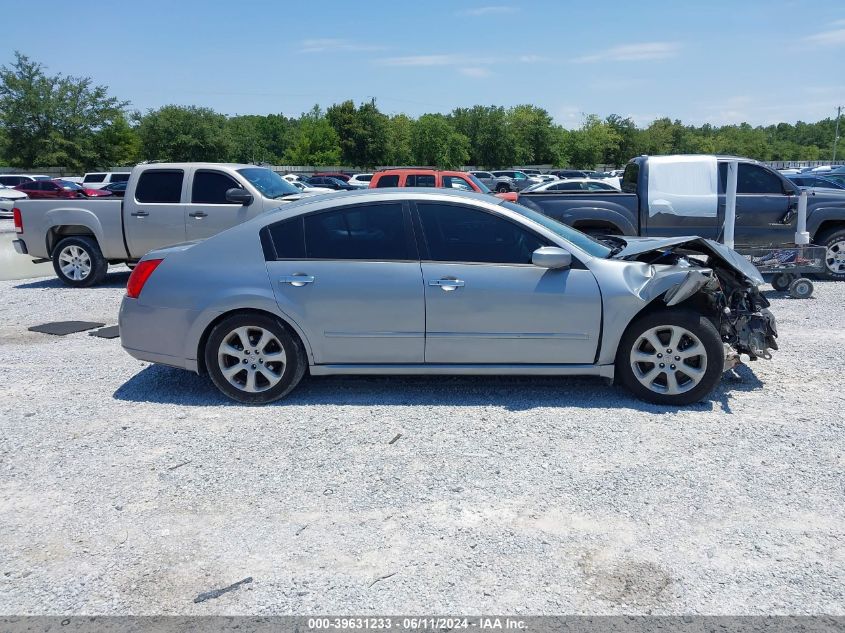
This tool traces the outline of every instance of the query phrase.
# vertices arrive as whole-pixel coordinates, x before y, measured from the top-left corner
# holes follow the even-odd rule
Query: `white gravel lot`
[[[845,505],[842,361],[845,344],[845,284],[817,283],[815,299],[773,298],[782,351],[726,377],[711,401],[688,408],[667,410],[640,402],[598,380],[546,378],[306,378],[286,401],[259,409],[233,405],[195,374],[135,361],[122,351],[118,340],[101,340],[83,333],[60,337],[28,332],[26,327],[49,321],[79,319],[114,323],[128,273],[115,271],[106,286],[82,290],[63,288],[55,278],[0,282],[0,615],[43,614],[581,613],[728,614],[845,614]],[[247,578],[254,582],[203,603],[192,602],[199,594]]]

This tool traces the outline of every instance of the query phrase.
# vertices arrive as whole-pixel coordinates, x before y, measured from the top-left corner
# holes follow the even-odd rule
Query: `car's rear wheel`
[[[504,183],[500,183],[496,185],[496,192],[499,193],[506,193],[510,191],[510,187],[506,184]]]
[[[653,403],[677,406],[686,405],[699,401],[711,392],[721,379],[724,368],[724,348],[717,330],[711,321],[703,315],[688,310],[665,310],[647,314],[631,324],[622,339],[617,353],[616,368],[619,381],[637,397]]]
[[[246,313],[229,316],[215,326],[208,338],[204,352],[205,364],[213,383],[228,397],[246,404],[264,404],[284,397],[296,386],[303,376],[307,363],[305,353],[299,340],[277,319],[263,314]]]
[[[53,250],[52,258],[54,270],[59,279],[68,286],[77,287],[87,287],[101,283],[107,274],[108,264],[95,240],[85,236],[66,237],[58,243]]]

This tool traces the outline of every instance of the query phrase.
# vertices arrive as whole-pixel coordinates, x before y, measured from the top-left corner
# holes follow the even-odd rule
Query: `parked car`
[[[499,193],[514,192],[519,191],[514,179],[506,176],[495,176],[493,173],[485,171],[470,171],[469,173],[490,189]]]
[[[512,201],[516,199],[516,193],[499,191],[494,193],[482,182],[470,173],[457,171],[444,171],[425,168],[399,168],[385,170],[375,173],[370,183],[370,188],[403,187],[428,187],[454,189],[462,191],[473,191],[479,193],[492,194],[503,199]]]
[[[304,193],[315,194],[330,193],[336,190],[327,187],[319,186],[313,186],[304,182],[304,181],[297,180],[291,182],[295,187]]]
[[[62,201],[40,200],[22,200],[13,211],[18,239],[13,242],[16,252],[40,260],[52,260],[57,277],[69,286],[90,286],[103,281],[109,264],[126,262],[131,265],[149,250],[190,240],[204,239],[275,207],[308,196],[268,169],[249,165],[209,163],[153,163],[136,166],[131,173],[124,199],[82,199]]]
[[[507,170],[494,170],[490,173],[497,177],[503,176],[506,177],[511,178],[517,191],[521,191],[526,188],[534,184],[537,184],[540,180],[529,176],[521,171]]]
[[[538,174],[534,176],[539,179],[540,179],[541,182],[549,182],[553,181],[558,180],[558,178],[552,174]]]
[[[693,237],[652,241],[630,238],[611,247],[525,207],[480,194],[440,189],[420,190],[372,189],[318,198],[279,209],[202,242],[147,252],[129,278],[119,317],[121,344],[132,357],[205,374],[225,396],[249,404],[266,403],[286,396],[306,374],[462,374],[592,375],[617,380],[640,399],[668,406],[686,405],[706,398],[741,354],[766,359],[777,346],[775,320],[757,286],[763,280],[749,262],[721,244]],[[702,256],[704,261],[683,254],[681,250]]]
[[[799,174],[795,175],[788,175],[787,178],[800,187],[816,188],[837,189],[845,190],[845,184],[842,184],[826,176],[820,176],[805,174]]]
[[[124,197],[128,181],[111,182],[103,187],[102,187],[101,191],[107,191],[112,193],[112,195],[119,197]]]
[[[348,184],[344,181],[333,177],[325,176],[313,176],[303,181],[305,185],[313,187],[325,188],[337,191],[342,190],[352,190],[358,188],[356,186]]]
[[[286,174],[282,175],[280,172],[276,172],[289,182],[293,183],[299,181],[305,180],[307,177],[302,174]]]
[[[343,181],[345,184],[351,177],[350,175],[342,172],[314,172],[313,176],[334,178]]]
[[[82,183],[85,187],[93,189],[100,189],[113,182],[126,182],[129,178],[131,172],[94,172],[83,174]]]
[[[14,205],[20,200],[26,199],[28,197],[26,193],[13,188],[0,185],[0,217],[7,218],[12,217]]]
[[[581,179],[572,178],[574,179],[560,180],[556,179],[548,182],[543,182],[532,186],[524,190],[525,193],[531,192],[554,191],[584,191],[588,192],[599,191],[618,191],[619,189],[611,184],[602,180],[591,179],[585,178]]]
[[[563,170],[554,170],[549,173],[556,176],[561,179],[574,178],[586,178],[587,174],[583,171],[577,170],[561,169]]]
[[[103,192],[98,189],[92,189],[83,187],[73,182],[60,179],[55,179],[51,180],[36,180],[25,182],[14,188],[23,192],[31,199],[47,199],[70,198],[110,196],[110,192]]]
[[[541,171],[539,169],[527,168],[515,168],[514,167],[515,171],[520,171],[525,174],[529,176],[537,176],[541,175]]]
[[[373,175],[372,173],[364,173],[360,174],[355,174],[351,176],[347,182],[347,184],[355,185],[364,188],[368,187]]]
[[[44,175],[8,174],[2,174],[0,177],[0,185],[11,187],[15,187],[22,184],[38,180],[50,180],[51,176]]]
[[[667,193],[664,186],[655,184],[652,163],[657,160],[665,165],[677,167],[689,161],[689,156],[654,157],[640,156],[629,161],[623,176],[622,191],[587,192],[561,192],[521,193],[518,202],[588,233],[669,237],[693,235],[714,239],[722,238],[728,161],[739,160],[735,231],[735,244],[739,247],[776,247],[793,243],[796,226],[799,191],[797,186],[776,171],[751,159],[718,156],[702,157],[714,161],[715,176],[712,191],[701,197],[691,197],[683,192]],[[815,190],[808,200],[807,229],[813,243],[827,248],[825,278],[845,280],[845,192],[831,189]],[[683,178],[675,177],[672,183],[685,185]]]

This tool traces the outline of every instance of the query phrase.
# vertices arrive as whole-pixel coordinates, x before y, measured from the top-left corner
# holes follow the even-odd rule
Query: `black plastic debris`
[[[93,336],[106,339],[113,339],[119,337],[119,326],[115,325],[98,329],[92,332],[89,332],[89,336]]]
[[[98,322],[76,321],[62,321],[58,322],[52,322],[34,326],[27,329],[30,331],[59,336],[64,336],[70,334],[103,327],[106,324]]]

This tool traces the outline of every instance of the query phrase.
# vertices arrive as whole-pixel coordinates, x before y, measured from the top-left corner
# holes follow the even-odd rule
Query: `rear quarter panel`
[[[592,193],[577,193],[555,192],[553,193],[534,193],[520,194],[516,202],[571,226],[577,226],[579,222],[590,220],[598,220],[616,225],[624,235],[639,235],[638,213],[639,201],[637,194],[621,193],[608,193],[604,194]]]
[[[32,257],[49,258],[47,233],[53,228],[68,226],[81,226],[91,231],[107,259],[125,259],[126,253],[123,241],[123,231],[121,215],[121,200],[101,200],[86,199],[77,201],[35,200],[24,200],[17,205],[21,212],[24,229],[22,236]]]

